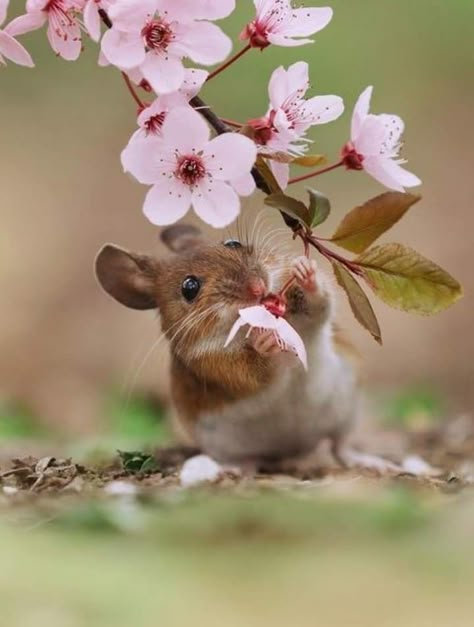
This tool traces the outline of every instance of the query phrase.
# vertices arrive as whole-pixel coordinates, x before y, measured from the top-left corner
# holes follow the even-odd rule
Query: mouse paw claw
[[[303,255],[296,258],[292,264],[292,272],[298,283],[303,289],[310,291],[314,291],[317,289],[316,276],[316,271],[317,267],[316,262]]]

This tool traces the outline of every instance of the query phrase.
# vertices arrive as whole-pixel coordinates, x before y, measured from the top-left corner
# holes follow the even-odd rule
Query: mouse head
[[[160,312],[162,327],[176,352],[184,355],[199,345],[203,349],[222,348],[226,337],[241,308],[257,304],[268,293],[278,273],[276,262],[271,253],[259,256],[252,245],[235,240],[227,240],[217,244],[207,242],[197,228],[189,225],[175,225],[164,229],[160,238],[174,254],[164,259],[159,259],[130,252],[109,244],[103,247],[96,258],[96,272],[98,280],[105,291],[123,305],[137,310],[156,309]]]

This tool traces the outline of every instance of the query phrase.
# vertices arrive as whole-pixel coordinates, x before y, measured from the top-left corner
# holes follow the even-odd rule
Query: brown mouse
[[[357,414],[358,396],[357,376],[342,344],[335,339],[333,296],[327,279],[314,262],[304,257],[293,258],[285,253],[235,240],[216,243],[207,242],[196,227],[186,225],[175,225],[162,230],[161,239],[174,254],[164,259],[129,252],[109,244],[103,247],[96,259],[96,275],[103,289],[125,306],[139,310],[157,309],[160,315],[162,328],[170,343],[172,394],[177,421],[188,441],[219,462],[243,467],[303,456],[314,450],[322,439],[330,438],[336,455]],[[225,340],[241,308],[259,303],[266,294],[277,292],[292,275],[297,281],[288,291],[287,318],[304,340],[308,355],[308,371],[304,370],[277,342],[271,332],[252,331],[248,339],[244,330],[224,349]]]

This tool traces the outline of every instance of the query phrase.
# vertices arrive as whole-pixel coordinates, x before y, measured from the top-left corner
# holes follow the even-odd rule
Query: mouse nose
[[[247,284],[247,290],[250,297],[259,298],[263,297],[266,291],[265,283],[262,278],[258,277],[251,277]]]

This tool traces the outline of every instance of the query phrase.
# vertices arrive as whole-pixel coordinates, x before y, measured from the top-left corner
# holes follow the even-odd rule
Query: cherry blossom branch
[[[139,108],[140,112],[144,109],[145,109],[147,105],[142,101],[136,92],[134,87],[130,79],[126,73],[122,71],[121,73],[125,83],[130,93],[137,104]]]
[[[292,184],[304,181],[306,180],[320,175],[338,168],[344,165],[344,160],[343,160],[331,165],[319,170],[297,177],[291,178],[288,183],[289,185]]]
[[[230,59],[210,73],[206,80],[206,82],[212,79],[226,69],[251,49],[251,45],[249,44],[246,46],[237,53],[230,58]]]

